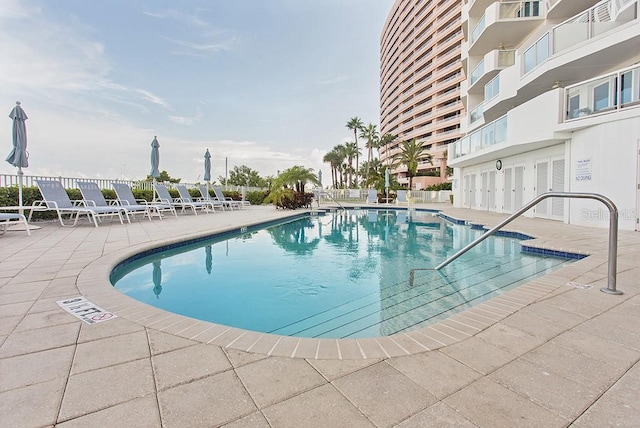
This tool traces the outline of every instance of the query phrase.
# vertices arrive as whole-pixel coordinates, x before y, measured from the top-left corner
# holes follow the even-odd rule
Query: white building
[[[460,124],[465,136],[448,147],[449,164],[454,170],[454,206],[505,213],[513,212],[538,195],[548,191],[586,192],[599,193],[611,199],[618,207],[620,229],[639,230],[640,192],[640,0],[564,0],[518,1],[466,0],[461,12],[465,37],[462,48],[462,62],[468,76],[461,89],[461,97],[468,113]],[[546,199],[526,214],[579,225],[608,227],[608,209],[595,199]]]

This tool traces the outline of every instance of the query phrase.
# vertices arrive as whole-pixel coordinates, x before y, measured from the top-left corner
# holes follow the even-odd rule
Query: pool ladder
[[[550,197],[567,198],[592,199],[600,201],[606,205],[610,212],[609,221],[608,269],[608,282],[606,288],[601,288],[602,292],[610,294],[619,295],[624,294],[616,288],[617,259],[618,221],[618,213],[617,208],[611,200],[602,195],[594,193],[564,192],[546,192],[535,198],[521,208],[506,219],[460,250],[452,256],[434,268],[436,271],[446,266],[450,263],[493,234],[500,229],[543,200]]]

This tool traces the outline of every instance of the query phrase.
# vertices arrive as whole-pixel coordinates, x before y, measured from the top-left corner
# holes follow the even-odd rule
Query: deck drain
[[[569,282],[565,285],[570,286],[579,289],[585,289],[583,290],[591,289],[592,287],[592,285],[583,284],[575,282]]]

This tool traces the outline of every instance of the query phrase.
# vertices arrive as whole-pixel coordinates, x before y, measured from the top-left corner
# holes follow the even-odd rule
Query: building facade
[[[388,133],[397,137],[393,143],[380,148],[380,157],[383,164],[389,164],[394,155],[399,152],[400,142],[416,139],[432,157],[432,163],[420,162],[418,166],[418,176],[413,179],[414,188],[423,190],[427,186],[445,181],[447,177],[447,145],[460,139],[460,119],[463,107],[460,97],[460,83],[465,80],[461,60],[461,46],[463,39],[461,23],[461,0],[397,0],[391,10],[381,34],[380,105],[380,136]],[[391,170],[401,184],[409,184],[406,165]]]
[[[510,214],[537,196],[548,191],[600,193],[618,205],[620,229],[639,230],[640,186],[640,0],[556,0],[522,1],[465,0],[461,10],[465,40],[462,46],[462,62],[467,77],[461,86],[461,98],[468,112],[460,124],[463,138],[448,145],[448,164],[454,168],[453,190],[455,206]],[[545,200],[524,214],[586,226],[608,227],[609,212],[603,204],[595,200],[551,198]]]

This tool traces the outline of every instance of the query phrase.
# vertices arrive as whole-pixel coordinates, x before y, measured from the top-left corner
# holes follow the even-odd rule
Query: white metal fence
[[[368,193],[368,189],[324,189],[322,198],[333,199],[340,202],[350,202],[359,203],[365,201]],[[444,190],[440,191],[412,190],[408,192],[408,197],[412,203],[439,203],[450,202],[451,191]]]
[[[85,181],[94,182],[102,189],[112,189],[111,183],[127,183],[132,189],[153,190],[153,183],[148,181],[137,181],[114,179],[97,179],[78,177],[46,176],[24,175],[22,182],[24,187],[36,187],[36,180],[56,180],[61,182],[64,188],[70,189],[77,188],[76,181]],[[0,187],[17,187],[19,182],[19,178],[17,174],[0,174]],[[219,185],[215,186],[225,190],[242,192],[243,186],[229,186]],[[251,187],[245,187],[244,190],[247,192],[266,189]],[[189,188],[197,185],[194,183],[188,183],[180,182]],[[163,183],[170,188],[176,185],[172,183]]]

